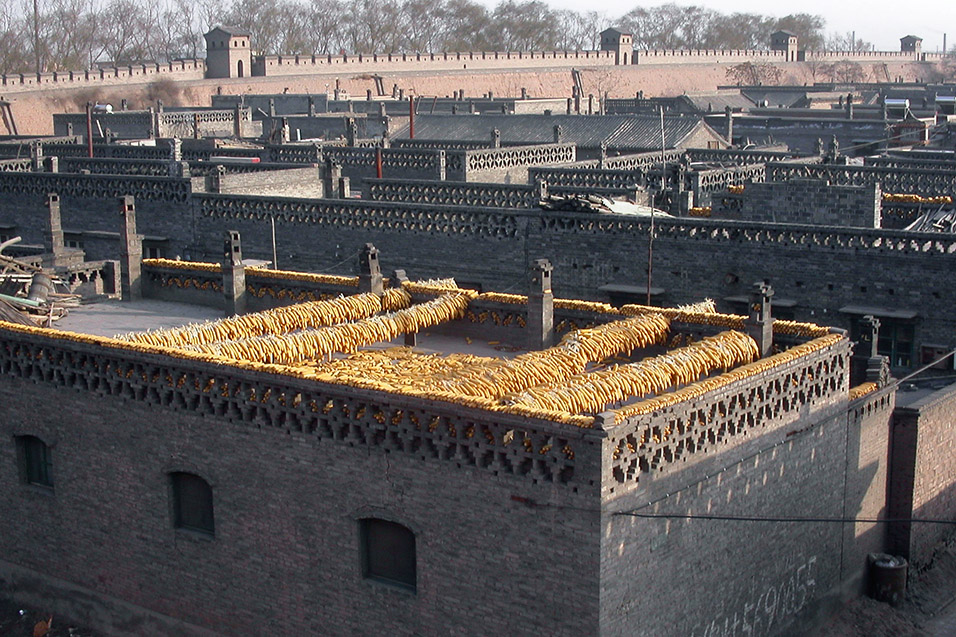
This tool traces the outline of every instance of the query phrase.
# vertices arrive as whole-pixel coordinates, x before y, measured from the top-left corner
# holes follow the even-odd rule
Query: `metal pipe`
[[[409,138],[414,140],[415,108],[414,96],[410,94],[409,99],[409,112],[410,116],[409,129]]]
[[[383,168],[382,147],[376,147],[375,160],[376,178],[381,179],[383,176]]]
[[[272,241],[273,263],[273,270],[278,270],[277,257],[277,246],[276,242],[275,219],[274,214],[271,218],[271,235]]]
[[[92,110],[93,106],[92,102],[87,102],[86,109],[87,119],[86,123],[87,135],[87,143],[88,157],[92,159],[94,155],[93,150],[92,127]]]

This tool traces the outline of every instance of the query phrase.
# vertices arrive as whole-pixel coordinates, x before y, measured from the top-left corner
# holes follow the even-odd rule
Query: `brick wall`
[[[820,179],[794,179],[784,182],[747,183],[744,192],[724,202],[718,197],[714,200],[713,217],[738,220],[867,228],[879,228],[881,223],[882,194],[878,183],[862,186],[839,186]]]
[[[953,424],[956,419],[956,393],[952,385],[923,395],[915,401],[906,400],[905,406],[898,407],[893,420],[893,461],[889,503],[891,518],[951,519],[956,506],[956,491],[953,487],[952,478],[956,473],[956,443],[953,438]],[[902,523],[891,527],[891,546],[894,551],[907,557],[915,568],[926,567],[932,558],[934,549],[940,541],[952,535],[952,528],[947,525]]]
[[[597,288],[609,284],[646,285],[649,220],[622,216],[529,211],[340,200],[272,199],[233,195],[188,195],[188,181],[165,178],[107,178],[79,175],[1,173],[0,188],[9,195],[0,202],[0,224],[9,225],[29,244],[41,244],[46,217],[44,202],[46,192],[60,192],[65,230],[117,231],[118,219],[109,216],[119,194],[136,193],[140,233],[169,239],[167,254],[219,262],[223,230],[236,229],[243,234],[244,253],[251,258],[272,259],[271,218],[275,216],[280,267],[353,275],[353,256],[368,241],[380,248],[384,271],[404,267],[413,278],[450,276],[491,289],[510,289],[521,282],[528,263],[535,258],[549,258],[555,266],[554,290],[560,297],[605,300]],[[653,286],[665,289],[660,301],[672,305],[713,297],[723,310],[735,309],[725,298],[746,295],[754,281],[768,279],[780,297],[794,301],[794,317],[850,328],[854,317],[840,312],[847,305],[914,310],[917,349],[920,343],[953,344],[954,323],[948,308],[956,307],[956,290],[948,284],[956,256],[946,235],[734,221],[657,218],[653,251]],[[115,253],[88,254],[91,259],[115,258]]]
[[[130,353],[124,363],[94,346],[64,345],[87,363],[80,372],[37,383],[5,373],[0,384],[6,417],[0,426],[0,582],[18,581],[18,600],[71,582],[82,594],[46,602],[59,613],[109,632],[138,631],[134,609],[121,609],[116,616],[93,615],[99,597],[115,598],[159,614],[224,634],[470,634],[476,628],[509,634],[593,634],[597,632],[599,514],[585,506],[595,489],[600,444],[586,441],[587,430],[497,416],[487,423],[443,410],[451,418],[434,431],[424,427],[438,412],[422,413],[421,446],[416,449],[397,440],[396,415],[408,417],[413,409],[407,399],[386,406],[378,395]],[[362,578],[358,519],[370,516],[402,522],[416,533],[418,574],[416,595]],[[212,487],[215,508],[215,539],[172,528],[168,472],[186,471],[202,476]],[[25,434],[39,437],[52,449],[54,491],[19,483],[14,437]],[[500,438],[505,429],[521,425],[533,446],[526,466],[515,454],[525,455],[522,444],[488,465],[474,445],[483,446],[487,431]],[[210,374],[217,389],[205,397],[226,406],[231,401],[218,387],[245,387],[234,397],[261,415],[245,414],[245,409],[208,409],[190,405]],[[117,377],[120,384],[98,382],[108,361],[137,370]],[[383,408],[394,434],[375,433],[363,423]],[[261,392],[302,392],[302,410]],[[194,386],[164,379],[197,372],[205,378]],[[28,338],[28,348],[63,351],[56,343]],[[170,628],[173,622],[156,620],[163,635],[197,631]],[[570,435],[576,439],[555,441],[553,455],[540,450],[552,437]],[[561,457],[577,478],[550,469]],[[567,460],[562,445],[572,444],[578,460]],[[276,406],[287,416],[276,419],[265,414]],[[474,437],[466,435],[466,424],[479,430]],[[575,603],[567,603],[567,590],[575,590]],[[318,400],[317,411],[309,411],[309,400]]]
[[[622,513],[744,517],[882,517],[885,513],[886,444],[892,399],[891,393],[861,399],[849,412],[830,409],[830,417],[805,418],[764,427],[693,464],[681,463],[678,473],[657,472],[647,476],[645,486],[624,495],[608,497],[610,513],[604,516],[602,536],[602,635],[685,635],[689,636],[781,634],[798,625],[800,634],[809,634],[826,599],[847,584],[860,591],[868,552],[883,550],[882,525],[817,522],[765,522],[699,519],[658,519],[634,517]],[[829,407],[814,405],[825,414]]]

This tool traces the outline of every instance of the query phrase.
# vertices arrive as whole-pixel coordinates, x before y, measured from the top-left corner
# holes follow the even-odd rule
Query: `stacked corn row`
[[[510,294],[494,292],[488,292],[477,295],[476,300],[481,301],[494,302],[508,304],[527,304],[528,298],[526,295]]]
[[[737,368],[718,376],[712,377],[667,394],[633,404],[617,410],[616,422],[621,422],[632,416],[646,414],[661,410],[678,403],[698,398],[708,392],[719,389],[727,385],[775,368],[817,351],[833,346],[846,338],[839,334],[830,334],[796,346],[788,350]]]
[[[737,315],[721,314],[709,309],[697,310],[696,306],[714,302],[706,299],[702,304],[683,306],[676,309],[662,308],[651,306],[632,304],[622,306],[621,312],[628,315],[639,315],[650,312],[660,313],[674,321],[720,327],[736,330],[744,329],[746,317]],[[777,319],[773,321],[773,333],[801,336],[809,338],[818,338],[830,334],[830,329],[815,324],[788,320]]]
[[[589,301],[574,299],[554,299],[553,304],[554,308],[559,309],[565,309],[601,313],[608,313],[619,314],[621,311],[606,303]],[[527,304],[529,298],[525,295],[509,294],[493,292],[487,292],[479,295],[476,300],[509,304]]]
[[[705,207],[691,207],[688,211],[688,216],[692,217],[707,218],[711,217],[712,213],[712,207],[707,206]]]
[[[184,347],[183,349],[218,355],[232,359],[286,365],[292,365],[338,353],[348,353],[358,351],[359,347],[377,342],[386,342],[404,333],[416,332],[423,328],[463,317],[470,297],[465,293],[453,292],[421,304],[389,314],[374,317],[353,323],[345,323],[291,334],[275,336],[265,336]]]
[[[211,272],[221,272],[221,265],[213,263],[195,262],[156,258],[142,260],[142,265],[149,267],[155,267],[169,269],[192,270]]]
[[[926,197],[916,194],[904,194],[884,193],[882,197],[884,202],[893,203],[907,203],[938,204],[953,204],[953,197],[944,195]]]
[[[320,274],[275,270],[260,268],[249,268],[246,272],[247,277],[260,278],[279,279],[283,280],[336,285],[354,287],[358,287],[358,277],[340,276],[336,275]]]
[[[454,278],[447,278],[443,279],[434,279],[414,281],[406,281],[402,283],[402,287],[410,293],[416,294],[443,294],[451,290],[465,292],[465,289],[459,288]],[[475,296],[477,292],[466,290]]]
[[[599,313],[621,314],[618,309],[606,303],[587,301],[572,299],[554,299],[553,304],[554,308],[559,309],[565,309]]]
[[[736,331],[728,331],[704,339],[692,345],[632,364],[615,365],[603,370],[574,375],[562,383],[534,387],[511,398],[514,404],[522,404],[545,409],[575,413],[598,413],[613,404],[622,402],[629,398],[661,393],[668,388],[688,384],[719,369],[725,370],[738,365],[752,362],[759,354],[756,344],[750,336]]]
[[[627,315],[642,315],[648,313],[659,313],[674,321],[714,326],[741,331],[744,327],[745,316],[721,314],[707,311],[703,312],[692,311],[680,309],[662,308],[636,304],[628,304],[621,307],[621,312]]]
[[[730,185],[727,187],[727,191],[732,194],[739,194],[743,193],[745,189],[745,185]]]
[[[712,314],[716,313],[716,304],[712,299],[707,298],[697,303],[682,305],[678,306],[677,310],[684,312],[695,313],[703,313]]]
[[[802,336],[812,338],[818,338],[826,335],[830,333],[829,327],[824,327],[814,324],[787,320],[775,319],[773,323],[773,329],[774,333]]]
[[[415,389],[422,390],[434,388],[437,382],[494,363],[496,359],[466,354],[453,353],[445,356],[419,353],[407,347],[394,347],[383,350],[366,350],[357,352],[346,358],[315,364],[316,369],[335,378],[372,378],[385,383],[396,389]]]
[[[402,289],[389,289],[382,298],[370,293],[337,298],[332,300],[305,303],[199,324],[150,332],[134,333],[117,336],[120,340],[168,347],[197,346],[223,341],[231,341],[271,334],[283,334],[303,329],[320,327],[370,317],[381,311],[392,311],[410,306],[410,295]]]
[[[669,328],[669,322],[662,315],[647,315],[639,317],[618,321],[590,329],[580,330],[567,334],[559,345],[542,351],[530,352],[508,361],[497,361],[493,364],[462,372],[452,379],[440,384],[441,388],[452,393],[498,399],[508,394],[519,392],[536,385],[560,382],[575,374],[583,372],[589,362],[601,361],[613,355],[630,352],[634,349],[664,342]]]
[[[877,390],[879,386],[873,382],[866,382],[849,389],[849,400],[855,400],[867,395]]]

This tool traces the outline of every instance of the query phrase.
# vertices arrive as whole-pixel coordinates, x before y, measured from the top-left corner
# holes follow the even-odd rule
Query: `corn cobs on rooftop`
[[[608,315],[609,323],[567,333],[555,347],[528,352],[510,359],[464,354],[428,354],[405,347],[386,347],[396,337],[463,318],[472,300],[517,304],[527,303],[527,296],[484,293],[458,288],[452,279],[412,283],[387,290],[383,296],[366,293],[301,304],[179,328],[126,334],[110,340],[42,329],[37,331],[73,340],[221,363],[337,384],[420,397],[489,410],[591,427],[595,414],[614,409],[618,421],[685,399],[791,360],[842,338],[817,325],[775,320],[774,331],[815,340],[756,362],[757,344],[743,332],[744,317],[713,313],[712,301],[675,310],[631,304],[618,309],[604,303],[555,299],[555,307]],[[726,328],[718,334],[668,350],[662,348],[671,341],[671,321]],[[659,353],[631,361],[632,352],[649,348]]]

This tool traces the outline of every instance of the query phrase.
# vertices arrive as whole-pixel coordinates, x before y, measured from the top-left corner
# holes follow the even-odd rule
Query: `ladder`
[[[10,102],[5,100],[0,99],[0,116],[1,116],[9,134],[15,135],[19,135],[12,111]]]

